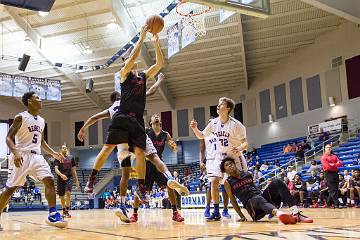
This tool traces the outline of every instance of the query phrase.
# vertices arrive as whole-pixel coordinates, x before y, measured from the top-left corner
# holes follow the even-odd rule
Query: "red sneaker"
[[[297,212],[299,213],[293,214],[291,215],[298,221],[296,222],[307,223],[313,223],[313,219],[310,218],[301,214],[301,212]]]
[[[173,211],[173,216],[172,220],[178,222],[183,222],[184,220],[184,219],[178,211],[176,210],[177,211]]]
[[[130,218],[130,222],[134,223],[138,221],[138,214],[137,213],[133,213],[133,214]]]
[[[312,205],[312,208],[318,208],[319,207],[318,203],[316,203]]]
[[[296,218],[291,215],[287,214],[282,214],[278,217],[281,222],[286,225],[291,224],[296,224],[297,220]]]

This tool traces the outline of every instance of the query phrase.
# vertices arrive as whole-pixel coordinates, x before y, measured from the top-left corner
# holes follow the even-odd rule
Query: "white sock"
[[[279,210],[276,211],[276,216],[278,217],[283,214],[285,214],[285,213]]]
[[[173,177],[170,171],[168,170],[164,172],[165,177],[169,180],[172,180],[173,178]]]
[[[295,205],[291,207],[290,208],[290,209],[293,214],[297,214],[299,211],[298,207]]]
[[[347,203],[349,204],[350,203],[350,199],[348,197],[347,199]]]
[[[344,203],[342,198],[338,198],[338,199],[341,204],[345,204]]]
[[[355,200],[351,200],[351,204],[355,204]]]

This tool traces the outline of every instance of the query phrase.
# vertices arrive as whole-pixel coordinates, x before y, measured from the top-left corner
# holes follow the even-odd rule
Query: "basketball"
[[[149,17],[148,17],[146,21],[146,25],[148,25],[152,34],[156,34],[162,31],[162,30],[164,26],[164,21],[162,17],[158,15],[153,15]]]

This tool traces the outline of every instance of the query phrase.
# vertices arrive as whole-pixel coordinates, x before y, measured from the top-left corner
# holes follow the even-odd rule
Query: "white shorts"
[[[223,174],[222,173],[220,167],[221,161],[217,159],[207,159],[206,162],[206,166],[207,176],[208,178],[213,177],[217,177],[221,178]]]
[[[6,183],[6,187],[8,188],[22,186],[26,183],[26,177],[29,175],[40,181],[47,177],[54,178],[49,165],[46,161],[42,155],[40,155],[29,153],[22,153],[23,162],[21,168],[17,168],[14,163],[14,156],[15,155],[11,154],[9,160],[8,179]]]
[[[153,144],[152,140],[147,136],[146,141],[145,157],[146,156],[148,156],[152,154],[157,154],[157,151]]]

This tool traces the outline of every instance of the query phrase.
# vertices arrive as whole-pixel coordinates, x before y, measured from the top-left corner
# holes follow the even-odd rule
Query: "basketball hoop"
[[[213,9],[210,7],[197,4],[196,3],[197,8],[192,8],[186,4],[189,1],[185,0],[181,0],[176,7],[176,12],[181,16],[182,16],[181,22],[182,28],[185,32],[186,34],[190,34],[194,32],[196,38],[197,37],[202,37],[206,35],[205,20],[205,14],[210,12]]]

